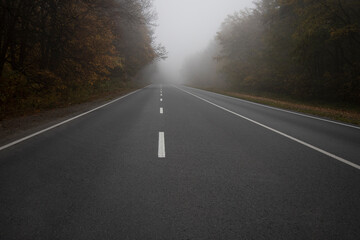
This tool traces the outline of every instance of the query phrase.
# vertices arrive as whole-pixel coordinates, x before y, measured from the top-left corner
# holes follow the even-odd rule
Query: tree
[[[156,17],[152,9],[152,2],[148,0],[35,0],[31,1],[13,0],[0,0],[0,104],[1,109],[14,105],[31,101],[26,99],[35,98],[33,105],[37,105],[37,101],[48,102],[50,97],[56,100],[65,100],[72,96],[74,92],[87,91],[98,88],[102,83],[108,81],[112,75],[117,75],[118,81],[127,81],[136,75],[139,70],[154,60],[163,57],[166,53],[161,46],[155,46],[153,34],[153,22]]]

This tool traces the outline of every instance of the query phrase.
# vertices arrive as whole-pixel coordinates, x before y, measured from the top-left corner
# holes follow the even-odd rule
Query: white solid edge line
[[[44,129],[27,136],[7,144],[0,147],[0,151],[15,145],[31,138],[41,134],[55,128],[74,120],[88,114],[104,107],[122,99],[139,91],[143,89],[139,89],[135,91],[134,91],[116,99],[109,102],[93,109],[83,113],[71,118],[56,124]]]
[[[158,148],[158,158],[165,158],[165,145],[164,132],[159,132]]]
[[[360,165],[358,165],[345,159],[328,152],[298,139],[284,133],[272,128],[258,122],[246,117],[227,109],[209,101],[194,94],[180,88],[176,87],[176,88],[189,94],[210,104],[235,115],[253,123],[267,129],[285,137],[303,145],[321,153],[341,162],[348,165],[360,170]]]
[[[163,114],[163,108],[161,106],[160,110],[160,114]]]
[[[313,116],[296,112],[279,108],[274,107],[258,103],[253,102],[246,100],[234,97],[221,94],[213,92],[195,88],[184,86],[184,87],[197,90],[202,91],[213,94],[225,97],[252,104],[267,108],[271,109],[288,113],[305,117],[318,120],[327,122],[339,125],[357,129],[360,130],[360,127],[353,125],[348,124],[335,121],[323,118]]]

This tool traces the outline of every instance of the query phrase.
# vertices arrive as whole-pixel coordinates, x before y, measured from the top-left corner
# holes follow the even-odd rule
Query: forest
[[[270,93],[299,99],[344,102],[354,104],[360,104],[360,1],[356,0],[257,0],[254,8],[236,12],[225,19],[215,39],[203,53],[195,55],[187,60],[184,66],[184,70],[188,83],[196,86],[229,89],[234,91]],[[214,72],[210,74],[202,69],[210,69]]]
[[[19,115],[39,109],[45,109],[61,106],[85,99],[95,94],[108,91],[115,88],[121,88],[134,79],[140,70],[155,60],[165,56],[165,48],[154,43],[154,22],[156,15],[153,10],[151,0],[34,0],[30,1],[18,0],[0,0],[0,119],[8,116]]]

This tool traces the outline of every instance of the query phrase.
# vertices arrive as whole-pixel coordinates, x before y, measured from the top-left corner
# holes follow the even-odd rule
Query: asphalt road
[[[117,101],[13,145],[3,148],[0,152],[0,239],[176,239],[360,239],[360,128],[354,127],[279,110],[192,88],[153,84]]]

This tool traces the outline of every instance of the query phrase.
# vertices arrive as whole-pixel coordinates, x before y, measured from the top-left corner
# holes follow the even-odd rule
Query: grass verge
[[[308,102],[304,102],[297,100],[287,99],[282,97],[266,96],[262,96],[255,94],[243,93],[228,91],[221,90],[209,88],[201,88],[201,89],[237,98],[278,108],[284,109],[307,114],[328,119],[351,124],[360,126],[360,107],[356,106],[341,106],[341,107],[336,104],[326,103]]]
[[[79,102],[68,103],[67,105],[57,106],[51,109],[40,109],[36,112],[32,111],[26,112],[20,116],[9,116],[8,118],[0,120],[0,146],[4,145],[8,143],[29,135],[75,116],[88,111],[104,104],[112,100],[127,94],[143,87],[142,85],[135,85],[131,84],[126,87],[120,88],[115,88],[110,91],[90,95],[86,98],[78,98]]]
[[[99,100],[109,100],[140,88],[144,87],[146,84],[130,82],[123,82],[116,79],[112,79],[103,83],[102,83],[95,87],[84,86],[71,90],[67,90],[60,94],[53,92],[44,93],[32,92],[19,97],[16,96],[11,98],[4,102],[0,102],[0,122],[4,120],[20,117],[30,116],[55,109],[67,108],[76,105]]]

